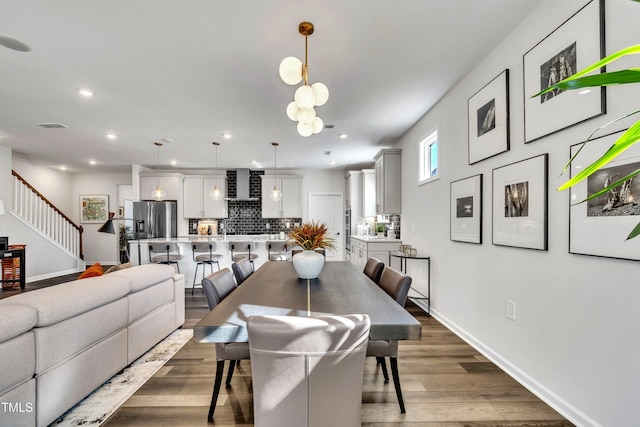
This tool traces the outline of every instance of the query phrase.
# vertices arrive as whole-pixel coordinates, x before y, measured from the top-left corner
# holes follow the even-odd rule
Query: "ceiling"
[[[99,2],[82,0],[3,0],[0,4],[0,34],[25,42],[32,50],[26,53],[0,47],[0,143],[28,156],[34,164],[55,168],[66,166],[69,172],[125,172],[133,163],[157,169],[157,153],[154,141],[165,142],[160,151],[161,170],[213,168],[216,155],[212,141],[219,141],[218,168],[274,168],[274,152],[271,142],[278,141],[277,167],[345,170],[369,165],[378,149],[391,146],[493,47],[508,35],[542,0],[348,0],[185,0],[112,0]],[[304,37],[297,32],[300,21],[312,21],[316,32],[308,38],[309,83],[320,81],[330,89],[329,101],[315,110],[329,128],[307,138],[298,135],[295,124],[284,112],[296,89],[279,80],[278,65],[285,56],[296,56],[304,61]],[[95,96],[86,99],[77,93],[82,87],[92,90]],[[61,123],[67,128],[45,129],[40,123]],[[118,136],[115,140],[106,139],[107,132]]]

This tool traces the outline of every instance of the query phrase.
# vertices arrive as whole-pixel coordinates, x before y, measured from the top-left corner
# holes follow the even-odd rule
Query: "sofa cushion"
[[[2,373],[0,376],[0,394],[1,394],[32,378],[35,372],[36,356],[34,334],[31,330],[10,340],[0,343],[0,365],[2,368]],[[2,409],[0,407],[0,414]]]
[[[8,303],[8,302],[9,297],[3,301],[8,301],[2,307],[2,314],[0,317],[0,342],[6,341],[23,333],[29,330],[36,325],[37,319],[37,311],[32,307]]]
[[[131,289],[131,282],[125,277],[118,277],[114,273],[107,276],[94,277],[65,283],[13,296],[0,300],[0,304],[20,304],[32,307],[37,310],[37,321],[35,326],[40,327],[47,326],[78,315],[121,298],[128,294]]]
[[[106,271],[105,269],[104,274],[106,274],[132,267],[134,265],[130,262],[125,262],[127,263],[119,264],[109,267]]]
[[[144,264],[134,268],[130,268],[114,272],[109,274],[109,277],[120,277],[125,278],[131,281],[131,292],[137,292],[173,277],[175,272],[174,267],[163,264]]]

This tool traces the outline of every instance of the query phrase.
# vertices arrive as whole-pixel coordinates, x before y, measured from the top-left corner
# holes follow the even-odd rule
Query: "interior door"
[[[327,225],[329,237],[334,239],[335,250],[327,251],[326,258],[329,261],[342,261],[344,253],[344,237],[342,234],[344,226],[343,193],[309,193],[309,220],[323,222]]]

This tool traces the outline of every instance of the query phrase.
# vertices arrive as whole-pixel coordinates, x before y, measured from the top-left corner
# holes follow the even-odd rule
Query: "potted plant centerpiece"
[[[316,248],[325,250],[335,249],[334,243],[334,239],[328,237],[328,231],[325,223],[315,222],[309,222],[293,228],[289,235],[293,243],[301,247],[303,251],[294,255],[292,259],[294,267],[300,278],[305,279],[310,279],[317,278],[324,265],[325,257],[322,253],[316,252]]]

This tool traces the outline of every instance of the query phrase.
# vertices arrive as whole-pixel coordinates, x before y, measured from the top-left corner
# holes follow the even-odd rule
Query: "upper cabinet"
[[[179,189],[180,187],[180,174],[174,173],[167,173],[163,174],[140,174],[140,187],[139,200],[152,200],[151,194],[159,185],[166,194],[165,200],[178,200],[180,193]]]
[[[360,220],[362,204],[361,202],[362,182],[362,171],[348,171],[345,176],[346,180],[345,198],[346,208],[351,211],[352,227],[355,228],[355,224]]]
[[[302,177],[297,175],[281,176],[276,177],[272,175],[262,175],[262,218],[302,218]],[[282,196],[279,201],[274,201],[268,196],[275,184],[281,192]]]
[[[376,207],[376,190],[377,186],[376,181],[376,169],[365,169],[362,170],[361,215],[364,217],[372,217],[377,215]]]
[[[375,162],[376,196],[376,214],[401,214],[401,149],[383,149],[378,152],[374,158]]]
[[[226,181],[226,176],[207,176],[203,177],[193,176],[186,176],[183,182],[183,214],[184,218],[224,218],[228,217],[227,201],[225,200],[227,188]],[[209,193],[216,185],[223,190],[223,199],[219,200],[214,200]]]

